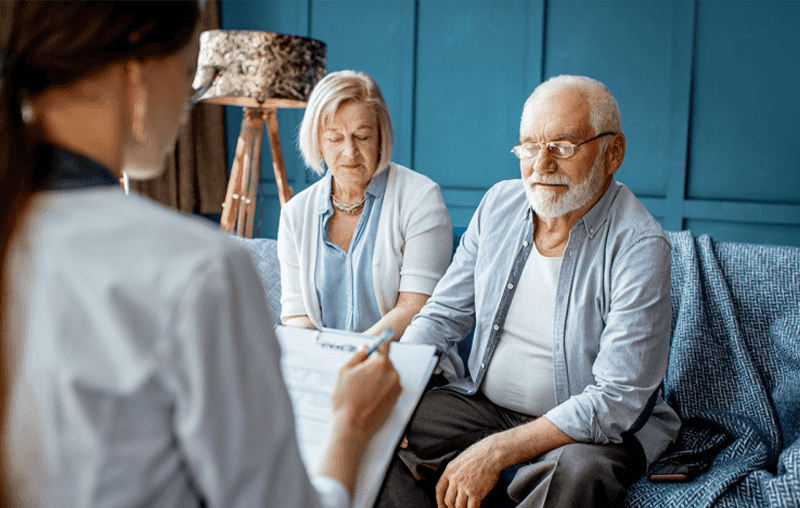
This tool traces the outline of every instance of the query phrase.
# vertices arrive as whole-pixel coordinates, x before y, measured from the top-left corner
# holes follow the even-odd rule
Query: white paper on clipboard
[[[362,346],[374,342],[375,337],[355,333],[332,330],[315,330],[279,325],[274,329],[282,350],[281,367],[294,409],[299,449],[307,471],[312,474],[317,470],[320,458],[328,440],[331,396],[339,368]],[[369,508],[373,506],[394,451],[436,365],[435,347],[428,345],[395,343],[391,344],[389,357],[398,373],[403,390],[392,412],[368,445],[361,460],[356,482],[353,508]]]

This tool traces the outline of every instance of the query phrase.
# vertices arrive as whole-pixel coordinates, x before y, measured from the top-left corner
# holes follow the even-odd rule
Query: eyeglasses
[[[582,145],[607,135],[614,135],[614,132],[605,132],[586,141],[576,144],[566,141],[561,141],[538,143],[519,143],[512,148],[511,152],[515,154],[520,160],[532,159],[537,157],[542,146],[545,146],[550,154],[557,158],[570,158],[574,153],[576,148]]]

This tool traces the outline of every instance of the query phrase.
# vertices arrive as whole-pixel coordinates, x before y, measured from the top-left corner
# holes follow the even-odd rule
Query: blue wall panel
[[[391,113],[395,136],[394,161],[405,166],[411,166],[411,159],[413,107],[412,100],[414,77],[414,23],[415,5],[413,0],[388,0],[377,2],[330,0],[320,0],[313,3],[312,14],[312,36],[328,43],[328,72],[347,69],[366,72],[376,80],[380,87]]]
[[[508,151],[517,142],[522,103],[541,79],[563,73],[584,73],[606,83],[620,104],[629,149],[617,178],[628,185],[666,229],[691,228],[695,234],[710,233],[715,240],[800,245],[800,123],[800,99],[795,89],[800,79],[800,1],[638,0],[294,0],[250,2],[222,0],[222,28],[246,28],[309,35],[329,43],[328,70],[360,69],[376,77],[389,103],[396,131],[395,160],[439,181],[456,230],[464,229],[484,192],[496,181],[519,176],[519,164]],[[301,111],[280,111],[279,118],[290,182],[297,192],[316,180],[302,165],[294,144]],[[262,236],[275,237],[279,212],[269,156],[266,152],[262,165],[264,202]],[[227,107],[229,159],[233,156],[241,113]]]
[[[414,169],[428,175],[441,185],[455,228],[465,228],[483,192],[501,179],[519,178],[519,161],[509,150],[518,142],[521,108],[531,89],[540,81],[541,57],[542,2],[512,1],[477,1],[447,2],[422,0],[419,5],[416,118]]]
[[[689,78],[691,70],[693,3],[685,1],[628,1],[622,2],[566,1],[551,1],[547,13],[547,38],[545,58],[545,78],[561,74],[577,74],[590,76],[603,82],[615,96],[620,107],[627,144],[626,158],[616,176],[640,196],[664,197],[668,195],[671,173],[685,164],[687,135],[686,120],[690,96]]]
[[[800,102],[797,95],[800,75],[800,2],[707,2],[700,3],[698,37],[697,80],[688,186],[688,196],[692,198],[719,199],[800,204]]]
[[[528,7],[525,1],[477,1],[455,2],[421,1],[420,5],[417,95],[417,126],[415,134],[415,169],[430,175],[444,188],[486,189],[498,180],[519,177],[519,160],[509,151],[519,139],[519,122],[521,106],[528,94],[521,77],[528,72],[526,40]],[[531,27],[537,33],[541,27]]]

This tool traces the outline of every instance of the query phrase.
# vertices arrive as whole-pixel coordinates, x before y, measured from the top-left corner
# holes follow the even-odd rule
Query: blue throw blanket
[[[681,415],[683,426],[678,440],[668,453],[671,458],[687,463],[710,462],[710,468],[692,481],[685,483],[654,484],[643,477],[629,489],[626,506],[729,507],[800,507],[800,248],[742,244],[714,243],[706,235],[695,239],[689,232],[669,233],[673,248],[671,287],[673,315],[673,339],[668,370],[664,383],[665,398]]]

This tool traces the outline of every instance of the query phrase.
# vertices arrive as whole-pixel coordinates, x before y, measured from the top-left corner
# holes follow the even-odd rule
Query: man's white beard
[[[531,206],[537,215],[547,218],[554,218],[583,207],[591,200],[604,183],[605,175],[603,169],[603,156],[598,156],[589,174],[580,184],[575,184],[565,175],[538,175],[534,173],[524,180],[526,193]],[[535,183],[562,185],[568,185],[567,191],[560,194],[553,190],[549,190]]]

